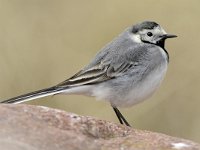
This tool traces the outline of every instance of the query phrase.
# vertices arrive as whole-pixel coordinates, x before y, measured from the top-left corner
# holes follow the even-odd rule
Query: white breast
[[[165,52],[161,49],[161,51],[163,58],[164,58],[162,63],[152,72],[139,84],[130,91],[126,98],[126,101],[123,102],[121,106],[127,107],[133,105],[142,101],[146,99],[152,95],[160,85],[166,73],[168,64],[167,60],[167,56]]]

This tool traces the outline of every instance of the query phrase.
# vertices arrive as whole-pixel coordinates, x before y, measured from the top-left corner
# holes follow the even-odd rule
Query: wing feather
[[[59,84],[57,86],[61,87],[70,86],[74,86],[89,85],[98,83],[103,82],[107,80],[115,78],[115,77],[123,75],[131,66],[132,68],[132,63],[128,62],[124,62],[119,65],[121,67],[116,68],[113,66],[109,65],[103,66],[102,64],[88,69],[83,71],[83,70],[80,71],[76,74],[70,78]]]

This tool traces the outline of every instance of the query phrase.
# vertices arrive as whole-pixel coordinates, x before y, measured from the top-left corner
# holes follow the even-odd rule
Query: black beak
[[[170,34],[169,34],[165,34],[160,36],[160,40],[158,41],[157,41],[156,45],[157,45],[163,48],[164,49],[165,44],[165,40],[168,38],[174,38],[178,36]]]
[[[170,34],[169,34],[165,34],[161,36],[163,38],[161,39],[174,38],[178,36]]]

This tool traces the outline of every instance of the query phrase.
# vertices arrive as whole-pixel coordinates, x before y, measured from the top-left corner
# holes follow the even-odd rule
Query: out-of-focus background
[[[135,128],[149,130],[159,132],[200,142],[200,38],[200,0],[194,0],[190,1],[186,0],[162,1],[158,0],[108,0],[95,1],[89,0],[21,0],[0,0],[0,100],[2,100],[32,91],[54,85],[66,79],[75,73],[90,61],[100,48],[110,41],[128,26],[144,20],[153,20],[161,24],[166,31],[170,33],[177,34],[179,38],[167,40],[166,47],[170,55],[170,61],[168,73],[160,89],[156,92],[152,98],[142,103],[128,109],[120,109]],[[97,118],[118,122],[117,118],[108,103],[101,101],[97,101],[93,98],[81,96],[65,96],[61,95],[41,99],[30,102],[28,104],[42,105],[65,110],[79,114],[93,116]]]

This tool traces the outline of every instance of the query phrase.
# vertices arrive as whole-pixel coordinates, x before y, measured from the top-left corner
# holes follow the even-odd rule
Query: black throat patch
[[[163,49],[167,56],[167,60],[169,63],[169,55],[166,49],[165,48],[165,39],[163,39],[159,40],[156,44],[154,43],[152,43],[148,41],[143,41],[142,39],[142,42],[155,45],[161,47]]]

